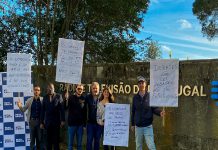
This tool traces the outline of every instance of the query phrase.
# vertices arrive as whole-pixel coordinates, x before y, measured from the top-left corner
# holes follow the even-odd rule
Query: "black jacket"
[[[92,94],[89,94],[87,95],[85,101],[86,99],[86,103],[88,111],[88,123],[97,124],[96,118],[97,110],[98,99],[95,101],[93,98]]]
[[[63,104],[63,100],[61,95],[56,93],[52,96],[52,100],[50,103],[49,96],[49,95],[44,96],[43,99],[42,105],[41,118],[41,123],[45,123],[46,126],[50,126],[51,125],[55,126],[59,126],[61,121],[65,121],[65,117]]]
[[[85,100],[84,96],[77,97],[76,95],[71,95],[68,100],[68,104],[65,104],[67,109],[68,109],[68,126],[76,126],[85,125],[86,123],[86,107]]]
[[[153,120],[153,113],[160,116],[160,114],[161,110],[159,108],[155,107],[150,107],[149,104],[150,99],[149,97],[149,93],[146,92],[143,98],[138,94],[140,93],[136,94],[133,98],[132,109],[132,116],[131,123],[132,121],[132,126],[142,127],[146,127],[152,124]]]

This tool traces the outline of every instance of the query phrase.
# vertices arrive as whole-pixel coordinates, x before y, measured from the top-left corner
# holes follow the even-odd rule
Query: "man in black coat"
[[[64,126],[65,116],[63,104],[63,100],[61,95],[54,92],[55,91],[54,86],[52,83],[49,83],[47,87],[47,95],[44,96],[43,99],[41,115],[41,123],[40,127],[43,128],[45,128],[47,132],[47,150],[52,150],[52,146],[54,150],[59,150],[59,145],[60,127],[62,127]]]

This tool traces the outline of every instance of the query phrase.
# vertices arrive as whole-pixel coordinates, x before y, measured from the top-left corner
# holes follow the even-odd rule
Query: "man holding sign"
[[[138,78],[138,82],[139,92],[133,97],[132,112],[132,118],[131,123],[132,121],[132,126],[131,128],[133,132],[135,129],[136,146],[136,150],[142,150],[143,144],[143,136],[145,137],[146,143],[149,149],[150,150],[156,150],[156,147],[154,141],[153,128],[152,124],[153,120],[153,114],[155,114],[162,117],[165,115],[165,112],[156,107],[150,107],[149,105],[150,101],[149,94],[147,91],[147,82],[144,77],[140,76]]]
[[[82,150],[82,146],[83,130],[84,125],[85,127],[86,121],[86,114],[85,97],[81,94],[83,94],[83,90],[84,88],[82,84],[77,84],[76,87],[76,92],[67,99],[65,103],[65,106],[68,110],[68,138],[69,136],[68,143],[68,150],[72,150],[73,148],[73,144],[75,135],[76,135],[77,141],[77,150]]]

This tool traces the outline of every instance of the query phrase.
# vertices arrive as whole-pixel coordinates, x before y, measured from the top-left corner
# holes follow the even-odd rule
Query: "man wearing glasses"
[[[76,91],[75,94],[71,95],[65,102],[65,105],[68,110],[68,141],[68,150],[72,150],[73,148],[73,143],[75,134],[76,134],[77,140],[77,150],[82,150],[82,145],[83,127],[85,126],[86,122],[86,112],[85,99],[83,95],[82,96],[83,90],[84,88],[82,84],[78,84],[76,87]]]
[[[17,105],[22,112],[25,112],[27,109],[27,119],[29,123],[30,131],[30,140],[31,138],[30,145],[30,149],[33,150],[34,150],[35,143],[36,141],[36,149],[39,150],[40,150],[41,135],[40,134],[40,117],[41,109],[42,97],[40,97],[40,92],[41,94],[40,87],[37,85],[35,85],[34,88],[34,96],[28,99],[23,107],[22,108],[22,104],[19,98]]]

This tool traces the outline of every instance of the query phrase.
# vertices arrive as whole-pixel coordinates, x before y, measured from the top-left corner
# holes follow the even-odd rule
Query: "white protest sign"
[[[167,60],[151,60],[150,63],[150,106],[161,106],[178,107],[178,90],[179,70],[179,61],[174,59],[171,59]]]
[[[32,88],[31,83],[31,54],[17,53],[8,53],[7,56],[7,88],[9,91],[10,92],[30,92]]]
[[[56,71],[56,81],[61,82],[75,84],[81,83],[82,72],[83,60],[84,44],[86,43],[83,41],[78,41],[70,39],[65,39],[61,38],[59,39],[58,50],[57,64]]]
[[[105,117],[104,132],[104,136],[103,145],[122,146],[128,147],[129,133],[129,128],[130,110],[130,105],[128,104],[107,104],[105,108]]]

